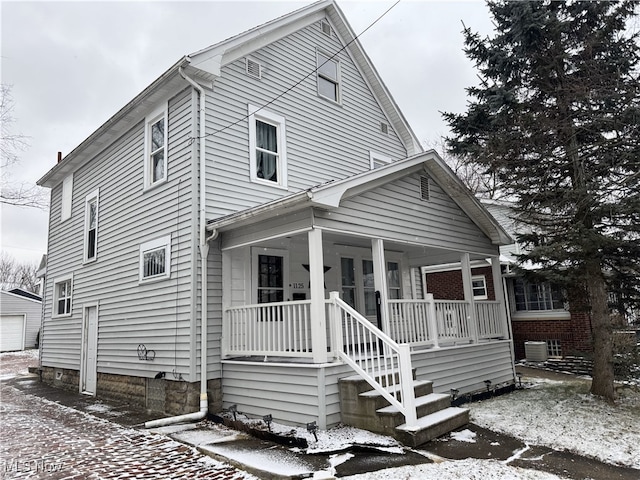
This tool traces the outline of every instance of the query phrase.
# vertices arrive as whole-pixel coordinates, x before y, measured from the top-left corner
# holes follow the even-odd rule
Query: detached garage
[[[26,348],[34,348],[36,345],[36,339],[41,321],[42,305],[41,298],[34,294],[21,289],[13,289],[12,291],[0,291],[0,352],[24,350]]]

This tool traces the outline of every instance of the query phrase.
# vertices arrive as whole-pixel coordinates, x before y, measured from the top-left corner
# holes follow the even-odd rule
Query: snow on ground
[[[545,446],[558,450],[566,450],[611,464],[624,465],[640,470],[640,390],[625,387],[618,392],[620,397],[615,405],[611,405],[600,399],[589,394],[589,383],[576,381],[564,382],[536,379],[527,388],[505,395],[480,402],[469,404],[472,422],[483,427],[519,438],[530,444]]]
[[[462,479],[469,480],[558,480],[563,478],[549,473],[508,466],[495,460],[486,460],[467,459],[463,460],[424,464],[415,466],[409,466],[350,476],[340,478],[344,480],[404,480],[421,479],[456,480]]]

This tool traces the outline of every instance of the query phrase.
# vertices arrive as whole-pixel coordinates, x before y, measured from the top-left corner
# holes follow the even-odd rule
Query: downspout
[[[206,157],[205,152],[206,148],[205,131],[205,93],[202,87],[184,73],[183,68],[179,67],[179,73],[199,94],[200,113],[199,124],[199,139],[200,145],[198,158],[199,164],[199,188],[200,192],[199,207],[199,246],[201,262],[201,341],[200,357],[201,365],[200,373],[201,379],[200,408],[197,412],[145,422],[145,428],[153,428],[183,422],[198,421],[206,417],[208,410],[207,375],[207,360],[208,356],[207,347],[208,332],[207,277],[207,267],[209,248],[209,241],[217,238],[218,232],[214,231],[210,237],[206,237],[206,212],[205,203],[206,199],[205,182],[206,175],[205,162]]]

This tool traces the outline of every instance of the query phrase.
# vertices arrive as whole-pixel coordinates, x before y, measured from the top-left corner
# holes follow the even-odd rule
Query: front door
[[[97,306],[91,306],[84,309],[83,324],[83,335],[82,356],[81,371],[80,392],[94,396],[96,392],[97,374],[97,331],[98,323]]]

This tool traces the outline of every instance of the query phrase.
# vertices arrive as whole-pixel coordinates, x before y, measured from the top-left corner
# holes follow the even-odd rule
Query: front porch
[[[358,374],[404,415],[407,423],[417,423],[416,399],[411,389],[414,380],[433,381],[433,392],[447,394],[454,388],[460,395],[486,388],[486,379],[494,385],[512,382],[514,378],[509,331],[502,296],[499,260],[497,256],[482,260],[493,274],[490,299],[474,300],[470,265],[472,260],[480,261],[479,255],[466,252],[449,252],[439,249],[400,245],[380,239],[350,238],[347,246],[344,236],[312,229],[306,232],[230,248],[221,243],[223,301],[221,345],[223,400],[225,406],[237,405],[238,410],[258,416],[271,415],[281,423],[300,424],[316,421],[321,429],[343,422],[339,394],[339,379]],[[438,299],[427,293],[418,266],[425,261],[425,251],[429,258],[461,259],[465,300]],[[373,297],[373,307],[367,303]]]
[[[222,297],[220,349],[221,372],[224,406],[236,404],[239,411],[258,416],[270,414],[281,423],[302,424],[315,421],[321,429],[341,422],[339,379],[356,374],[404,417],[407,428],[416,428],[419,418],[414,381],[432,380],[434,392],[447,393],[453,388],[461,394],[486,388],[487,380],[495,385],[514,381],[512,349],[503,295],[498,246],[509,238],[471,195],[456,184],[458,180],[434,154],[425,154],[340,181],[317,187],[210,222],[207,228],[215,241],[212,268],[221,270],[220,290],[210,292],[211,299]],[[459,263],[462,283],[454,298],[439,298],[429,294],[420,267]],[[481,283],[471,275],[471,262],[485,264],[486,272]]]

